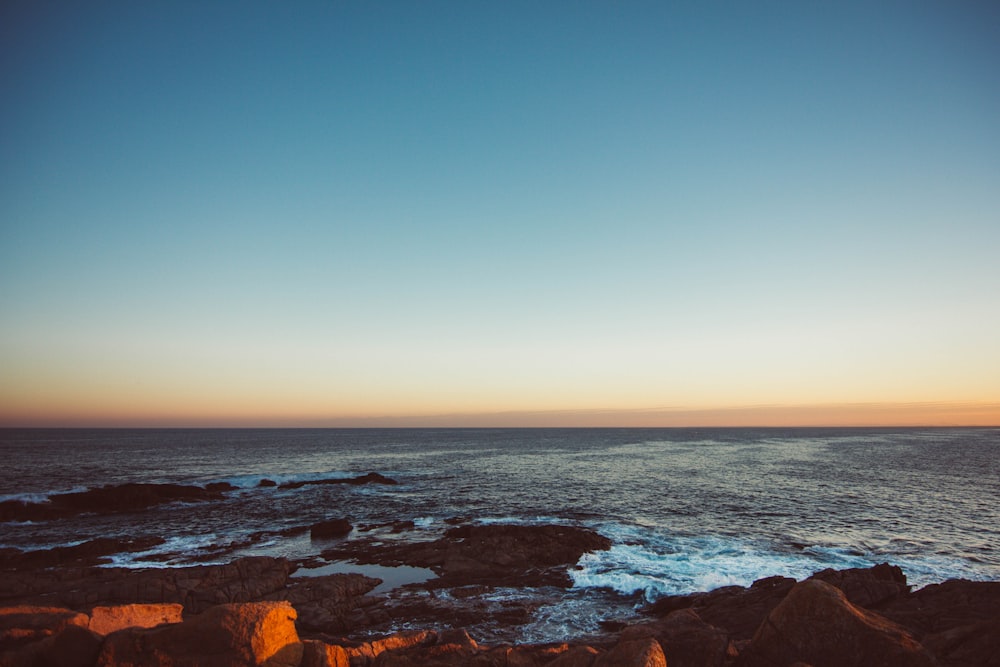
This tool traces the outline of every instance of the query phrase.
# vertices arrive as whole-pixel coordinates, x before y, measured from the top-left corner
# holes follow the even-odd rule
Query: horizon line
[[[825,403],[798,405],[766,404],[704,408],[665,407],[624,409],[609,408],[545,410],[517,410],[416,414],[320,415],[314,414],[255,415],[238,414],[196,415],[188,414],[100,415],[0,416],[0,428],[272,428],[276,429],[347,428],[750,428],[1000,428],[1000,402],[957,402],[921,401],[917,402],[881,402]]]

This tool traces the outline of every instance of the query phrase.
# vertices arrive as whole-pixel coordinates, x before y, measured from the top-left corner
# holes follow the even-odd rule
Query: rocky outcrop
[[[143,551],[164,543],[165,539],[158,537],[147,537],[135,539],[97,538],[77,545],[29,551],[12,550],[0,555],[0,569],[11,570],[16,569],[20,570],[67,566],[93,565],[109,561],[108,556],[117,553]]]
[[[816,578],[796,584],[785,598],[766,618],[736,662],[737,667],[769,667],[800,662],[817,667],[864,667],[870,665],[880,665],[884,667],[933,667],[936,661],[909,633],[885,618],[851,604],[840,590]]]
[[[278,488],[283,489],[297,489],[305,486],[346,484],[351,485],[377,484],[388,485],[398,485],[397,481],[375,472],[366,473],[368,474],[350,478],[330,478],[317,480],[297,481],[280,484]]]
[[[431,542],[385,544],[369,540],[358,540],[323,552],[324,557],[334,560],[352,559],[360,563],[375,563],[388,566],[403,565],[431,568],[441,576],[425,585],[441,587],[463,586],[484,583],[492,585],[550,585],[567,586],[571,583],[565,567],[575,564],[584,553],[611,548],[611,540],[591,530],[579,527],[555,525],[499,525],[465,525],[448,530],[442,538]]]
[[[347,632],[353,627],[364,625],[367,620],[361,608],[368,601],[364,596],[382,581],[359,574],[334,574],[320,577],[302,577],[290,580],[287,586],[264,597],[265,600],[287,600],[298,610],[298,624],[301,629],[316,632]]]
[[[872,608],[909,592],[906,576],[899,567],[883,563],[870,568],[854,568],[842,570],[825,569],[815,574],[809,579],[821,580],[840,589],[852,604],[867,608]]]
[[[129,629],[114,633],[105,638],[96,662],[97,667],[147,666],[152,667],[244,667],[248,665],[266,665],[270,667],[297,667],[302,660],[303,650],[294,623],[297,613],[286,601],[215,606],[183,622],[152,629]]]
[[[52,494],[46,502],[37,503],[12,500],[0,503],[0,521],[36,521],[57,519],[85,513],[115,513],[140,511],[156,505],[177,501],[196,502],[223,499],[222,490],[213,490],[191,485],[129,483],[120,485],[108,485],[79,492]]]
[[[683,609],[672,612],[665,617],[651,622],[628,626],[619,634],[622,640],[650,637],[656,639],[660,645],[670,667],[722,667],[737,654],[736,649],[727,632],[707,623],[691,609]]]
[[[181,568],[157,568],[145,570],[114,568],[74,568],[0,573],[0,604],[27,603],[82,609],[95,606],[137,603],[177,603],[193,614],[214,605],[259,600],[270,594],[284,589],[293,567],[285,558],[249,557],[224,565],[204,565]]]

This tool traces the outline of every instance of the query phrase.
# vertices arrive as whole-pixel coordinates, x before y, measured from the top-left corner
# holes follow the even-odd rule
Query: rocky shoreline
[[[339,666],[448,665],[590,667],[667,664],[673,667],[755,667],[769,665],[932,665],[966,667],[1000,664],[1000,583],[953,580],[911,591],[900,568],[885,564],[866,569],[824,570],[801,582],[777,576],[759,580],[749,587],[727,587],[704,593],[662,598],[642,609],[640,618],[606,619],[594,637],[544,644],[485,641],[466,632],[487,617],[498,626],[529,623],[534,607],[528,601],[489,606],[483,600],[498,587],[533,587],[559,594],[571,585],[567,572],[585,552],[610,548],[610,540],[586,528],[558,525],[479,525],[455,519],[454,526],[435,539],[390,540],[385,535],[406,533],[410,525],[361,526],[358,539],[331,541],[322,556],[328,561],[398,567],[424,568],[433,577],[376,594],[380,580],[357,573],[316,574],[323,561],[293,563],[283,558],[254,556],[219,565],[140,569],[99,567],[106,553],[144,546],[103,541],[43,552],[3,553],[0,569],[0,665],[104,665],[335,665]]]

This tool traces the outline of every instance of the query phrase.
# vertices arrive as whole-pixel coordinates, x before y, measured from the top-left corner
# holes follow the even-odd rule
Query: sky
[[[601,426],[1000,424],[1000,6],[992,2],[359,2],[8,2],[0,13],[0,426]]]

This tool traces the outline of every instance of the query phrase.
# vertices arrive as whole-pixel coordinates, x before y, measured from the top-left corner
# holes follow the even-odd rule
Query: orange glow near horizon
[[[681,409],[660,408],[635,410],[620,409],[526,410],[409,414],[362,412],[352,414],[297,411],[240,410],[236,406],[206,405],[200,409],[176,410],[135,405],[132,410],[114,410],[83,406],[57,413],[41,409],[0,410],[0,426],[13,427],[391,427],[746,427],[923,427],[1000,426],[1000,403],[954,403],[921,402],[917,403],[850,403],[803,405],[757,405],[713,408]]]

